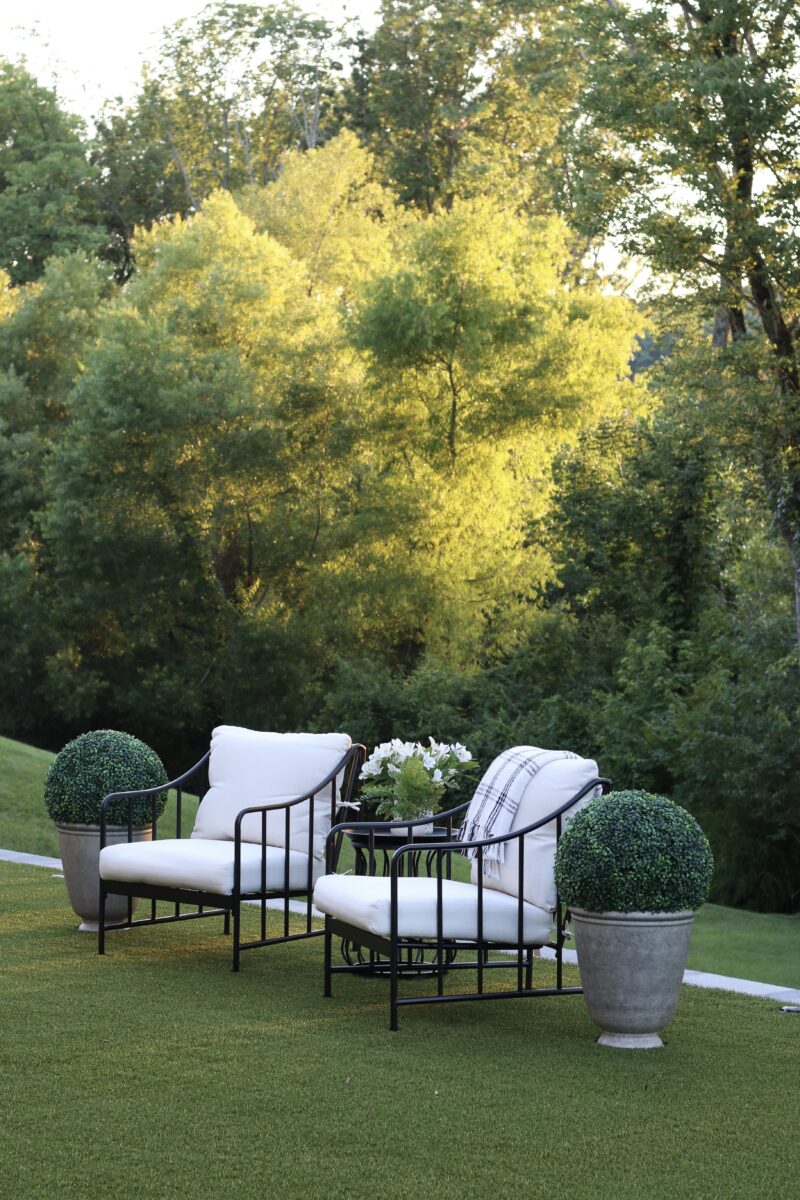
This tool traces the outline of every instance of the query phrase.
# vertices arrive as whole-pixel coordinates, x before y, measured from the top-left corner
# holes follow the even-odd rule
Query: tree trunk
[[[191,206],[195,211],[199,211],[200,205],[193,192],[187,168],[177,148],[173,135],[172,130],[167,129],[167,138],[170,148],[173,160],[180,173],[183,180],[185,190]]]
[[[797,643],[800,647],[800,548],[798,544],[798,537],[796,533],[790,533],[784,537],[788,544],[792,564],[795,601],[795,630]]]

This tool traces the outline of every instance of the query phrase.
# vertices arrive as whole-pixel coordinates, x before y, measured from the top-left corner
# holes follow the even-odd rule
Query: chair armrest
[[[364,747],[357,744],[352,746],[327,776],[307,792],[288,801],[279,801],[269,804],[249,806],[239,811],[235,820],[235,840],[241,840],[241,825],[245,816],[255,813],[266,813],[277,810],[288,809],[312,799],[325,787],[334,781],[339,774],[346,769],[351,760],[356,763],[360,756],[359,751],[364,753]],[[348,788],[348,796],[352,791],[352,781],[345,781],[350,784]]]
[[[586,795],[600,786],[605,794],[612,786],[608,779],[598,777],[588,783],[565,803],[544,817],[521,829],[484,839],[468,841],[455,840],[449,843],[415,843],[397,848],[392,856],[390,863],[390,925],[392,942],[396,944],[398,933],[399,879],[401,865],[405,856],[410,853],[436,852],[436,886],[437,938],[442,942],[443,898],[442,862],[445,854],[472,848],[476,849],[517,839],[521,844],[527,834],[553,821],[557,821],[557,841],[561,833],[560,817]],[[522,854],[520,854],[520,873],[517,897],[518,925],[518,939],[522,941],[524,892],[522,872]],[[477,887],[478,895],[479,929],[481,928],[484,884],[479,872]]]
[[[359,769],[366,757],[366,748],[358,743],[352,745],[329,774],[309,791],[288,801],[280,801],[269,804],[247,806],[236,815],[234,829],[234,887],[238,890],[241,873],[242,822],[246,816],[261,813],[261,829],[262,863],[266,852],[267,815],[272,811],[285,811],[285,843],[286,869],[288,878],[288,857],[290,850],[290,810],[297,805],[308,802],[312,803],[312,817],[309,821],[308,844],[309,865],[313,854],[314,829],[313,806],[315,796],[329,784],[334,788],[330,814],[333,821],[337,805],[335,793],[335,782],[340,773],[344,773],[342,793],[339,804],[351,802]]]
[[[155,810],[158,797],[174,788],[181,790],[184,782],[189,779],[208,762],[210,755],[209,749],[199,761],[177,778],[155,787],[114,792],[107,794],[101,802],[100,821],[100,847],[104,848],[107,822],[107,813],[110,802],[121,799],[128,799],[128,840],[132,841],[132,803],[135,798],[145,796],[152,796],[153,826],[156,824]]]
[[[605,778],[599,777],[588,783],[559,808],[522,829],[516,830],[489,838],[469,841],[457,839],[447,843],[438,842],[434,843],[417,842],[397,848],[392,856],[391,865],[391,876],[396,879],[400,861],[405,854],[432,850],[444,852],[484,847],[521,838],[533,831],[556,820],[590,792],[601,786],[604,794],[611,790],[611,781]]]
[[[350,802],[355,787],[356,777],[367,754],[366,747],[356,743],[339,760],[334,768],[308,792],[289,800],[279,800],[272,804],[251,804],[237,813],[234,825],[234,894],[239,893],[241,874],[241,828],[246,816],[261,813],[261,872],[265,871],[266,837],[266,819],[270,812],[285,811],[285,840],[284,851],[288,874],[289,866],[290,832],[289,811],[299,804],[312,803],[312,816],[308,823],[308,859],[309,893],[311,893],[311,860],[313,856],[314,827],[313,814],[314,797],[330,783],[334,791],[331,797],[331,821],[336,811],[336,779],[339,774],[344,773],[342,792],[343,798],[339,799],[339,804]]]

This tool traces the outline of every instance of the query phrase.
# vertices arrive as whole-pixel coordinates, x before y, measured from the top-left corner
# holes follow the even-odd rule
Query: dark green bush
[[[615,792],[591,802],[570,821],[559,843],[556,859],[556,880],[560,895],[570,906],[596,912],[672,912],[699,908],[708,896],[714,860],[707,839],[695,819],[685,810],[664,797],[634,790]]]
[[[96,824],[100,822],[101,802],[111,792],[151,788],[167,783],[167,775],[160,759],[150,747],[132,735],[112,730],[95,730],[81,735],[67,744],[52,763],[45,780],[44,799],[48,812],[54,820],[63,823]],[[152,797],[134,799],[132,807],[133,824],[139,826],[150,824],[152,819]],[[128,824],[128,801],[119,800],[109,806],[108,819],[111,824]],[[156,799],[156,816],[163,812],[167,797],[166,790]]]

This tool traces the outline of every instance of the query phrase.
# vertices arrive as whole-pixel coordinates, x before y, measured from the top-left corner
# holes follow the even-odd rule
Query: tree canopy
[[[799,423],[800,15],[786,0],[566,0],[384,0],[373,32],[336,27],[296,6],[216,3],[167,29],[131,100],[110,100],[87,127],[21,64],[0,63],[0,649],[4,667],[0,730],[51,747],[93,726],[125,728],[153,743],[176,771],[199,754],[218,720],[271,729],[343,728],[365,743],[396,737],[464,741],[483,766],[509,744],[562,745],[594,758],[617,785],[665,792],[694,811],[714,842],[716,900],[790,912],[800,904],[800,751],[793,732],[800,709],[800,428]]]

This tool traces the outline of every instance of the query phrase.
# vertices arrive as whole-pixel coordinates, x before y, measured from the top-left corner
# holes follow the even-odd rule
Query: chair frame
[[[611,781],[599,776],[584,786],[565,803],[541,819],[513,832],[480,840],[426,843],[423,837],[395,850],[390,863],[390,885],[391,925],[388,939],[326,914],[325,925],[324,997],[332,996],[332,975],[340,973],[363,974],[374,973],[374,955],[386,957],[390,982],[390,1029],[397,1032],[399,1007],[408,1005],[582,994],[583,988],[563,985],[563,951],[570,914],[557,894],[554,914],[556,941],[528,943],[524,941],[524,866],[526,834],[556,821],[556,844],[561,838],[564,813],[599,786],[605,795],[611,788]],[[518,841],[517,942],[492,942],[483,937],[484,886],[483,864],[485,847]],[[404,876],[405,858],[414,853],[435,856],[437,887],[437,936],[433,938],[401,938],[398,933],[399,879]],[[443,878],[451,879],[450,854],[473,848],[477,851],[477,938],[468,940],[447,939],[443,935]],[[350,831],[368,832],[370,874],[375,874],[374,833],[392,828],[430,824],[430,816],[411,821],[343,823],[332,828],[328,836],[328,870],[333,870],[342,836]],[[399,996],[399,979],[411,973],[403,968],[424,950],[435,952],[435,969],[437,988],[435,995]],[[533,987],[533,953],[544,945],[555,952],[556,987]],[[332,943],[334,936],[354,941],[370,950],[370,963],[332,964]],[[455,969],[476,972],[476,991],[444,994],[444,974]],[[516,988],[502,991],[484,989],[486,971],[516,969]],[[467,803],[435,816],[445,823],[451,838],[454,818],[469,808]],[[492,951],[511,951],[501,960],[489,960]],[[464,962],[462,953],[473,949],[475,956]]]
[[[360,769],[366,757],[365,746],[354,744],[336,766],[313,790],[286,802],[245,807],[236,815],[234,829],[234,890],[228,894],[127,881],[99,880],[98,954],[105,954],[105,933],[115,930],[216,916],[224,917],[224,934],[228,935],[233,917],[232,971],[239,972],[241,951],[323,935],[324,929],[312,927],[314,842],[314,813],[317,793],[330,784],[332,825],[352,802]],[[308,858],[306,887],[300,888],[268,888],[266,880],[267,815],[277,810],[285,810],[284,880],[289,880],[289,852],[300,849],[299,842],[290,843],[291,809],[308,801],[309,805],[308,843],[302,847]],[[173,788],[177,792],[176,838],[181,839],[181,818],[185,783],[198,776],[198,806],[208,788],[209,749],[198,762],[177,778],[160,787],[111,793],[102,802],[100,821],[100,848],[105,847],[108,821],[107,812],[112,801],[123,799],[128,801],[127,843],[133,842],[132,805],[135,797],[150,796],[152,801],[152,841],[157,840],[157,798]],[[243,891],[241,884],[242,823],[245,816],[261,813],[261,887],[255,891]],[[241,905],[254,902],[260,903],[260,939],[241,941]],[[105,923],[105,905],[108,894],[128,896],[127,920],[110,924]],[[283,899],[283,934],[267,937],[267,902]],[[306,896],[304,931],[290,933],[290,900]],[[133,919],[133,898],[150,899],[150,915],[142,918]],[[174,903],[172,915],[157,915],[157,900]],[[341,797],[337,798],[336,777],[344,771]],[[181,912],[183,905],[190,905],[194,911]]]

